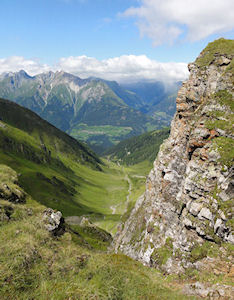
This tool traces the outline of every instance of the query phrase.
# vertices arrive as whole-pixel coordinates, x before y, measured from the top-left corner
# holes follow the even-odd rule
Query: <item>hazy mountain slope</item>
[[[168,83],[167,85],[162,82],[156,81],[158,82],[141,82],[129,84],[122,84],[121,86],[126,89],[133,92],[136,95],[140,97],[142,101],[139,107],[140,110],[152,116],[161,118],[161,120],[170,121],[174,114],[176,110],[176,97],[178,90],[181,85],[181,82],[173,83]]]
[[[31,77],[23,71],[4,74],[0,75],[0,96],[9,99],[34,111],[51,123],[62,130],[68,132],[76,138],[84,140],[98,149],[103,149],[118,142],[118,141],[131,136],[145,132],[150,128],[153,129],[162,127],[161,122],[143,114],[138,109],[139,97],[130,92],[124,90],[115,83],[91,78],[83,80],[76,76],[63,72],[50,72]],[[133,107],[129,106],[130,101]]]
[[[138,136],[122,141],[114,147],[110,149],[105,153],[111,160],[118,161],[123,164],[132,165],[142,162],[146,160],[150,162],[153,162],[159,150],[159,148],[163,141],[168,137],[169,133],[169,129],[161,129],[163,130],[154,131],[142,134],[143,135]]]
[[[144,103],[147,104],[158,103],[163,95],[165,94],[165,90],[164,85],[163,83],[158,81],[156,82],[146,82],[142,81],[141,83],[140,81],[136,83],[125,84],[121,84],[121,86],[133,92],[137,95],[143,99]]]
[[[116,82],[114,81],[104,81],[115,93],[117,96],[124,100],[125,103],[131,107],[141,110],[144,105],[144,100],[143,98],[132,91],[128,90],[124,88]]]

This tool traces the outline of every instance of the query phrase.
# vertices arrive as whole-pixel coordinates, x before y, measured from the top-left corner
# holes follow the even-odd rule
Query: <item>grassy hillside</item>
[[[132,188],[130,200],[139,194],[139,189],[143,192],[144,182],[144,178],[132,179],[131,175],[144,176],[152,166],[146,164],[142,167],[124,168],[109,161],[102,162],[95,154],[84,145],[56,128],[29,110],[7,100],[0,99],[0,163],[5,164],[11,167],[19,174],[19,181],[24,190],[29,194],[38,202],[46,206],[61,210],[65,216],[75,216],[86,215],[94,222],[113,233],[115,232],[122,215],[125,211],[128,204],[127,198],[129,194],[129,183],[128,176],[130,177]]]
[[[62,210],[65,215],[98,214],[107,214],[111,212],[110,207],[114,194],[110,195],[109,189],[119,189],[119,193],[125,198],[125,194],[127,189],[123,174],[121,175],[119,170],[111,169],[104,165],[96,155],[85,146],[69,136],[54,127],[27,109],[23,108],[16,104],[6,100],[0,99],[0,162],[8,165],[21,174],[19,178],[20,183],[27,193],[28,193],[37,201],[45,205]]]
[[[112,160],[120,162],[124,164],[131,165],[137,164],[146,160],[150,162],[154,161],[159,150],[159,148],[162,143],[169,135],[169,129],[163,129],[161,130],[153,131],[151,132],[142,134],[142,135],[130,138],[121,142],[117,145],[109,150],[105,152],[105,155],[109,156]]]
[[[89,149],[83,144],[66,134],[42,119],[37,115],[31,111],[20,106],[10,101],[0,99],[0,120],[10,126],[12,130],[2,130],[2,135],[6,134],[12,134],[12,137],[19,141],[26,142],[21,145],[27,144],[30,147],[36,147],[38,153],[40,152],[43,157],[42,160],[58,159],[58,153],[64,154],[66,153],[68,157],[73,158],[80,161],[81,163],[88,164],[94,168],[100,169],[100,159]],[[14,132],[14,127],[25,133],[25,136],[20,136],[20,132]],[[29,135],[30,139],[26,136]],[[3,125],[2,129],[4,129]]]
[[[27,195],[24,204],[17,204],[7,201],[1,192],[0,203],[0,290],[1,299],[20,300],[30,299],[41,300],[54,299],[58,300],[73,299],[95,299],[99,300],[118,299],[188,299],[168,284],[157,270],[148,268],[123,255],[107,254],[103,245],[107,246],[111,240],[103,242],[103,233],[97,229],[90,231],[87,227],[83,227],[83,232],[75,230],[66,225],[64,234],[59,237],[55,237],[46,230],[43,217],[45,207],[40,205]],[[17,184],[17,174],[12,169],[0,164],[0,181],[8,185],[22,190]]]
[[[225,54],[228,55],[233,55],[234,44],[234,40],[220,38],[208,44],[206,48],[203,49],[203,50],[195,62],[198,66],[202,67],[206,67],[210,65],[213,61],[216,54],[219,53]],[[230,67],[233,67],[233,63],[232,64],[231,62]]]

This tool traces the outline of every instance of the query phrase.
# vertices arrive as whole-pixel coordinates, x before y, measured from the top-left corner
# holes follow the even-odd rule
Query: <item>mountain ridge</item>
[[[105,148],[117,143],[121,140],[151,130],[160,128],[169,125],[171,117],[167,114],[163,117],[156,115],[153,117],[147,115],[141,111],[144,104],[141,98],[131,91],[127,91],[115,82],[94,78],[82,79],[74,75],[61,71],[53,72],[51,71],[34,76],[30,76],[24,70],[14,73],[3,74],[0,78],[0,97],[9,99],[32,110],[51,123],[60,129],[86,142],[96,150]],[[84,125],[87,127],[83,129]]]

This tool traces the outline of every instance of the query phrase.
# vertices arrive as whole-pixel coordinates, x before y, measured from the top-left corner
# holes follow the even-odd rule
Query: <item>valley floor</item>
[[[85,204],[90,206],[94,212],[97,208],[99,213],[93,214],[86,214],[85,216],[91,220],[96,225],[112,234],[116,234],[117,227],[124,215],[128,214],[139,196],[144,192],[146,176],[149,172],[151,165],[150,163],[146,161],[132,166],[125,166],[117,164],[103,158],[105,164],[104,171],[101,175],[100,172],[93,180],[97,186],[102,186],[102,190],[93,197],[89,198],[89,202],[85,196]],[[99,196],[101,200],[101,204],[96,207]],[[88,192],[84,189],[84,195]],[[69,220],[71,216],[67,218]]]

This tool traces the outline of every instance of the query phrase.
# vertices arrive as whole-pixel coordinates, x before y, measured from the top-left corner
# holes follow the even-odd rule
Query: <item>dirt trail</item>
[[[146,178],[146,176],[140,175],[132,175],[132,177],[137,178],[147,179]]]
[[[129,203],[131,194],[132,192],[132,183],[128,175],[129,174],[125,174],[124,181],[125,179],[128,183],[128,193],[126,197],[126,207],[124,213],[126,212],[128,203]],[[112,209],[112,214],[115,214],[116,212],[116,210],[119,205],[115,206],[114,205],[110,206],[111,211]]]
[[[132,190],[132,183],[127,173],[125,176],[125,180],[127,181],[129,186],[128,190],[128,194],[126,198],[126,206],[130,200],[130,198]]]
[[[116,212],[117,206],[110,206],[111,211],[112,209],[112,214],[115,214]]]

